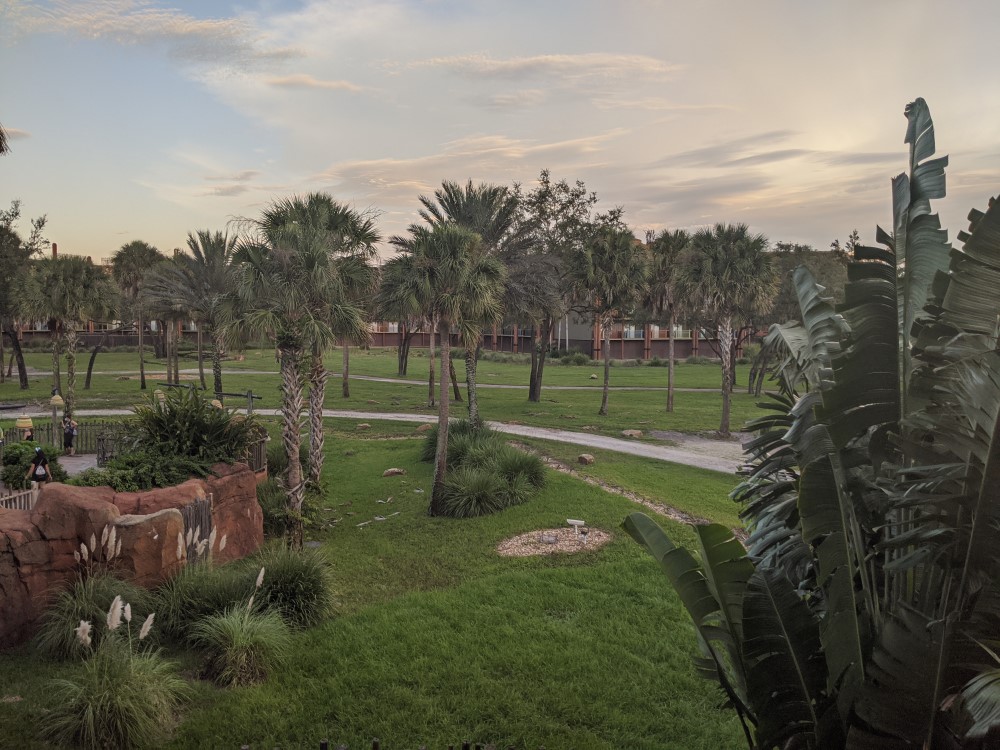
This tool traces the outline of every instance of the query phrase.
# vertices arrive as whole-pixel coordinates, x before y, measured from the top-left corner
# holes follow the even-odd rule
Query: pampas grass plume
[[[123,603],[120,595],[116,595],[109,609],[107,617],[107,626],[109,631],[114,631],[120,626],[123,606]]]
[[[150,613],[144,622],[140,630],[139,637],[139,641],[143,640],[149,633],[153,624],[154,618],[154,613]]]

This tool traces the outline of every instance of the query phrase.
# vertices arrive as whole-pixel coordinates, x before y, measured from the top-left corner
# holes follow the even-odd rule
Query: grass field
[[[420,446],[412,424],[377,423],[361,438],[354,430],[354,420],[331,420],[324,477],[328,491],[318,522],[307,530],[332,562],[339,596],[336,617],[297,637],[292,662],[262,686],[224,691],[199,682],[169,747],[317,747],[321,738],[359,748],[379,736],[383,748],[446,747],[463,739],[529,748],[711,749],[740,747],[743,736],[731,712],[719,708],[722,698],[716,687],[696,676],[691,660],[695,650],[692,626],[655,563],[619,529],[635,503],[552,471],[546,488],[531,502],[490,517],[460,521],[426,516],[431,467],[418,461]],[[729,523],[734,517],[724,497],[735,481],[724,475],[598,452],[597,463],[582,470],[697,515]],[[21,702],[0,702],[0,747],[36,748],[35,729],[43,722],[47,680],[66,673],[66,666],[38,661],[25,649],[0,658],[1,694],[21,696]],[[541,528],[564,525],[566,517],[577,517],[615,536],[604,549],[546,558],[503,558],[493,551],[503,538]],[[660,519],[678,540],[692,542],[688,528]],[[406,476],[382,478],[382,471],[392,465],[407,469]],[[537,443],[557,457],[563,447]]]

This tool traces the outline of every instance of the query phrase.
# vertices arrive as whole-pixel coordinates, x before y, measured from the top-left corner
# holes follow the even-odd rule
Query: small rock
[[[415,430],[418,433],[423,433],[433,428],[432,424],[425,423],[418,426]]]
[[[130,376],[119,376],[114,379],[117,381],[128,381],[131,379]]]
[[[578,456],[578,463],[584,465],[590,465],[595,463],[595,457],[591,454],[583,453]]]
[[[407,473],[405,469],[393,467],[388,469],[383,472],[383,477],[398,476],[404,475]]]
[[[381,403],[381,402],[377,400],[370,399],[366,401],[368,404],[377,405]]]
[[[385,516],[377,515],[373,517],[375,521],[382,521],[386,520]]]
[[[356,425],[356,430],[367,430],[371,428],[371,425],[368,423],[360,423]]]
[[[304,548],[314,549],[319,549],[323,544],[319,541],[315,541],[311,540],[304,543]]]
[[[621,434],[623,437],[632,438],[641,438],[643,435],[642,431],[632,429],[622,430]]]
[[[591,374],[590,377],[591,380],[596,380],[598,379],[598,375],[596,374]]]

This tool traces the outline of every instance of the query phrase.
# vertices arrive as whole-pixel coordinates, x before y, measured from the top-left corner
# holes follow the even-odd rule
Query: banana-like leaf
[[[635,512],[626,517],[622,528],[658,561],[691,618],[708,655],[716,667],[715,676],[740,714],[755,723],[756,719],[747,699],[745,670],[742,655],[742,597],[746,582],[752,572],[752,566],[732,532],[724,527],[716,525],[714,530],[703,532],[698,531],[709,527],[694,527],[701,541],[704,556],[701,565],[686,549],[676,546],[656,523],[643,513]],[[743,587],[739,587],[738,580],[742,577]],[[739,557],[733,544],[740,549]]]
[[[743,604],[745,647],[744,653],[747,664],[749,698],[760,721],[757,730],[757,747],[762,748],[782,747],[792,735],[801,735],[800,740],[810,746],[814,745],[819,717],[825,702],[826,669],[819,637],[817,619],[797,594],[791,582],[772,568],[758,568],[750,578]]]
[[[985,737],[990,731],[1000,727],[1000,669],[990,669],[979,674],[971,680],[962,690],[962,705],[973,723],[966,733],[967,738],[977,739]]]

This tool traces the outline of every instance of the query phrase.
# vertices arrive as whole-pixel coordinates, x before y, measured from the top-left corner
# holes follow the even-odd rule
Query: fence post
[[[252,390],[248,389],[246,393],[247,401],[247,411],[248,415],[252,415],[254,406],[252,401],[254,400]]]

